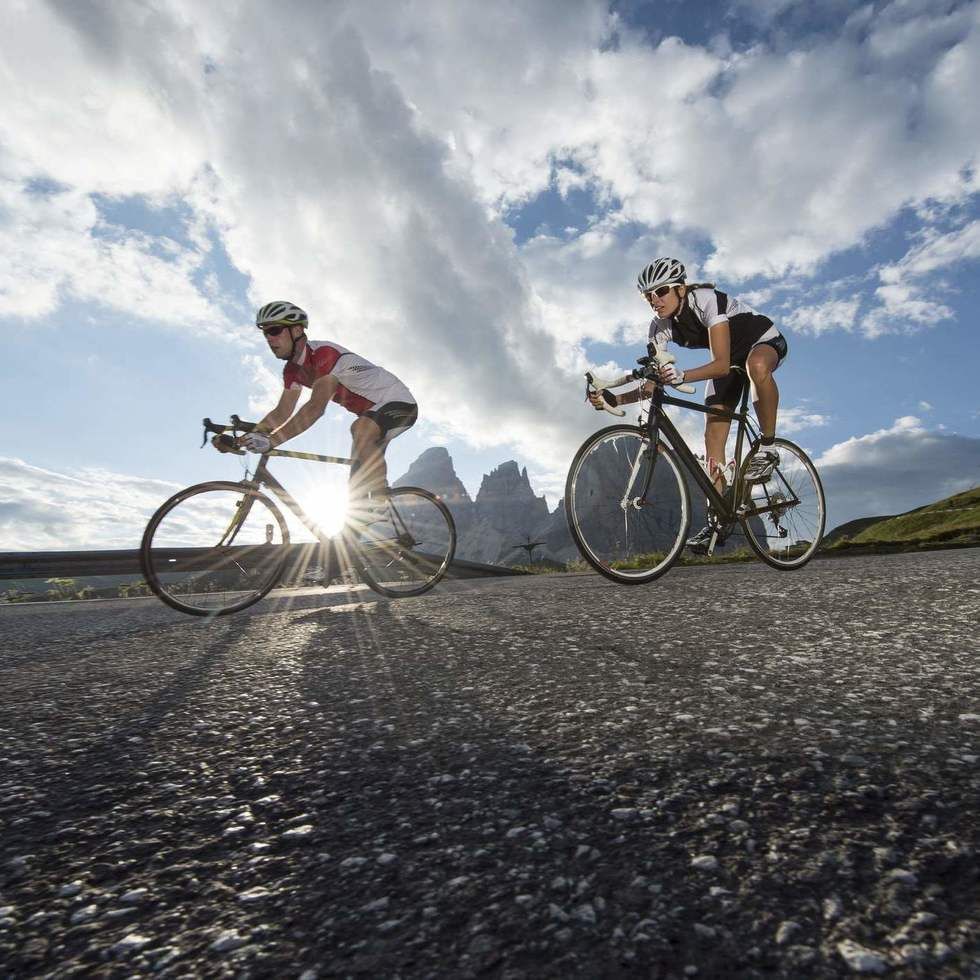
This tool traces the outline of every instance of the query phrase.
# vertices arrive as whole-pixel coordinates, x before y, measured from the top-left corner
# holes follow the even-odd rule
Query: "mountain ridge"
[[[457,554],[460,558],[494,564],[527,564],[528,554],[520,548],[534,541],[541,542],[533,551],[534,560],[564,563],[580,557],[569,532],[562,498],[554,510],[549,510],[544,494],[537,494],[531,484],[527,469],[511,459],[500,463],[483,476],[475,498],[471,498],[456,472],[452,458],[446,447],[432,447],[424,451],[392,485],[418,485],[440,495],[452,511],[458,531]],[[936,547],[980,545],[980,486],[898,514],[856,518],[839,525],[826,535],[821,551],[840,553],[849,549],[896,550]],[[692,506],[701,512],[692,514],[692,528],[703,515],[702,499],[692,487]]]

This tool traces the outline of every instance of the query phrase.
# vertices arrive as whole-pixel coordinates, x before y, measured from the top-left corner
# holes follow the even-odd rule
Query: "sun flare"
[[[319,485],[310,497],[307,507],[308,516],[329,536],[334,536],[342,530],[346,516],[348,495],[346,484],[337,484],[331,483]]]
[[[324,467],[304,467],[285,483],[309,520],[313,521],[326,536],[331,537],[342,531],[346,516],[348,497],[346,468],[341,472],[323,472]],[[310,540],[310,532],[301,526],[294,516],[288,518],[291,535],[295,541]]]

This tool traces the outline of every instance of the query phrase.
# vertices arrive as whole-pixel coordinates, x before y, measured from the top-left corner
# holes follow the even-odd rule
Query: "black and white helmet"
[[[677,259],[666,257],[656,259],[645,267],[638,276],[637,285],[641,293],[646,293],[665,285],[681,284],[686,282],[686,271],[684,265]]]
[[[309,322],[306,312],[291,302],[285,301],[274,301],[261,306],[256,315],[256,326],[261,327],[276,324],[297,325],[305,328]]]

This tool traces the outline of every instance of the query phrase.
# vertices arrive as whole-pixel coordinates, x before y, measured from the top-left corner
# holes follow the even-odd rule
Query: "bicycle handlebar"
[[[628,375],[621,379],[617,379],[613,381],[609,381],[597,378],[592,372],[586,372],[586,399],[588,400],[590,389],[598,393],[603,391],[608,388],[617,387],[620,383],[625,383],[632,378]],[[612,406],[604,400],[602,408],[606,411],[615,416],[620,417],[625,416],[626,412],[617,406]]]
[[[637,359],[637,363],[642,366],[617,379],[600,379],[591,371],[586,372],[586,399],[591,391],[601,392],[606,389],[620,386],[634,380],[651,381],[660,387],[665,387],[659,376],[660,368],[676,361],[675,355],[660,348],[650,348],[652,354]],[[626,414],[624,410],[604,403],[603,410],[620,417]],[[674,386],[680,391],[693,394],[697,389],[688,383]]]
[[[203,419],[204,434],[202,441],[202,448],[207,442],[207,436],[209,432],[219,436],[219,441],[225,446],[227,451],[240,455],[245,455],[245,451],[235,447],[233,436],[228,436],[227,433],[247,432],[252,431],[256,428],[257,423],[244,421],[233,413],[230,417],[232,423],[227,425],[213,422],[210,418]]]

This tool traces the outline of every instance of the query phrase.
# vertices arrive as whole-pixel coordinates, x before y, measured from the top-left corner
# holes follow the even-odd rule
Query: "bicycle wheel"
[[[591,436],[579,449],[570,467],[565,490],[566,514],[571,535],[584,558],[605,577],[622,584],[643,584],[667,572],[683,550],[691,521],[690,494],[674,452],[661,442],[654,457],[646,452],[649,445],[640,427],[620,425],[603,429]],[[641,498],[650,467],[655,459],[653,475],[647,495]]]
[[[763,483],[743,484],[742,507],[738,510],[742,526],[750,546],[763,561],[778,569],[787,570],[801,567],[811,559],[819,547],[823,536],[826,517],[826,506],[823,488],[813,463],[801,448],[784,439],[776,439],[774,446],[781,459],[771,477]],[[742,464],[743,474],[751,456]]]
[[[173,608],[192,615],[213,616],[231,614],[252,605],[268,593],[279,579],[290,548],[288,530],[280,510],[262,493],[234,482],[212,482],[192,486],[172,496],[152,516],[143,535],[140,552],[141,567],[148,585],[161,600]]]
[[[413,487],[396,487],[387,492],[387,518],[371,524],[360,533],[354,557],[364,580],[374,591],[392,598],[420,595],[432,589],[445,574],[454,555],[456,544],[456,527],[450,511],[442,501],[426,490]]]

